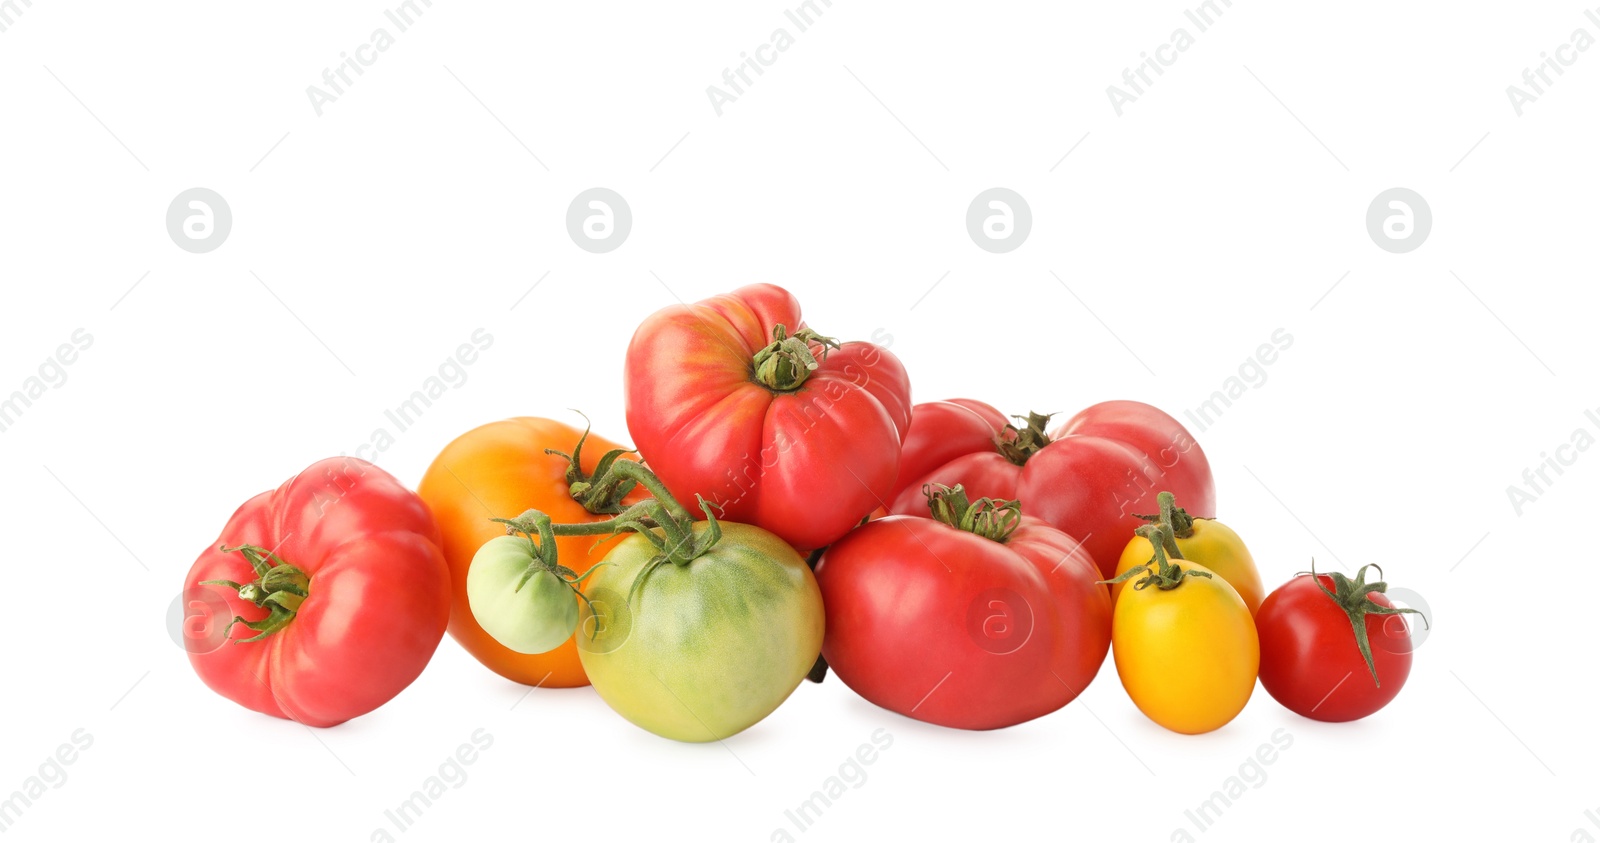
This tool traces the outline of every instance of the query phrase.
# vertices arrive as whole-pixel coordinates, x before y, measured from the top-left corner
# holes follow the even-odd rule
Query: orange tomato
[[[477,622],[468,606],[467,571],[476,552],[488,540],[506,534],[505,526],[489,519],[513,518],[530,508],[546,512],[556,524],[599,521],[611,516],[591,512],[571,494],[567,458],[544,452],[549,447],[570,454],[585,434],[575,427],[544,418],[520,417],[479,426],[451,442],[432,463],[418,487],[418,493],[431,509],[442,533],[442,549],[453,579],[449,633],[472,655],[496,673],[517,682],[545,687],[575,687],[589,684],[572,638],[549,653],[520,654],[495,641]],[[581,574],[601,559],[615,543],[611,538],[558,537],[559,563]],[[606,452],[623,447],[590,433],[583,442],[578,461],[585,476],[591,475]],[[642,489],[633,490],[623,501],[631,504],[645,497]]]

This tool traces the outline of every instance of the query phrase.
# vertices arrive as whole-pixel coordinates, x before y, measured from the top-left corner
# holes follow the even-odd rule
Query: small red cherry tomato
[[[1385,582],[1365,583],[1368,566],[1361,567],[1354,581],[1342,574],[1301,574],[1269,594],[1255,616],[1260,643],[1261,659],[1259,677],[1263,686],[1277,701],[1298,714],[1318,721],[1341,722],[1364,718],[1388,704],[1404,686],[1412,665],[1413,639],[1401,613],[1422,614],[1413,609],[1395,607],[1385,594]]]

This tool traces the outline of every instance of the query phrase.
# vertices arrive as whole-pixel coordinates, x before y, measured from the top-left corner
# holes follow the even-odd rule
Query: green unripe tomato
[[[530,542],[524,537],[507,535],[491,539],[479,548],[469,567],[466,586],[469,608],[480,626],[501,644],[519,653],[538,654],[555,649],[571,636],[579,620],[578,599],[572,588],[548,571],[538,571],[518,588],[518,583],[534,560]]]
[[[628,602],[634,580],[660,552],[637,533],[624,539],[604,558],[607,565],[587,581],[585,593],[593,603],[580,604],[583,621],[576,637],[580,659],[595,691],[611,707],[633,723],[660,736],[691,743],[718,740],[740,732],[772,713],[797,687],[815,663],[823,640],[824,612],[818,583],[802,557],[778,536],[753,526],[721,521],[722,538],[710,551],[682,567],[667,561],[652,570]],[[693,524],[696,535],[708,528],[705,521]]]

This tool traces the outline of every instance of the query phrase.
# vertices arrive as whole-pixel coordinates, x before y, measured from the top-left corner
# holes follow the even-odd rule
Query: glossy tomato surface
[[[803,551],[822,547],[845,533],[887,498],[897,476],[902,441],[910,422],[910,386],[903,366],[888,350],[868,342],[844,342],[836,349],[810,343],[817,365],[795,389],[777,390],[756,379],[753,358],[773,342],[778,325],[791,337],[805,329],[798,301],[782,287],[758,283],[690,305],[674,305],[653,314],[637,330],[626,353],[625,374],[628,428],[643,458],[676,496],[691,506],[696,494],[721,507],[725,520],[761,526]]]
[[[1003,543],[926,518],[892,515],[859,528],[827,549],[816,570],[828,619],[823,654],[836,676],[867,700],[902,715],[950,727],[979,730],[1012,726],[1062,708],[1085,689],[1103,663],[1111,638],[1111,606],[1107,589],[1097,584],[1098,570],[1072,537],[1028,517]]]
[[[1293,712],[1318,721],[1341,722],[1363,718],[1386,706],[1403,688],[1412,667],[1412,637],[1405,621],[1400,615],[1366,615],[1365,629],[1377,676],[1376,681],[1361,654],[1349,616],[1320,588],[1309,574],[1299,575],[1270,594],[1258,610],[1256,620],[1261,642],[1261,683],[1271,696]],[[1386,595],[1374,592],[1368,598],[1384,608],[1393,605]],[[1333,578],[1319,574],[1323,586],[1334,590]]]
[[[1010,421],[997,409],[980,401],[958,398],[917,404],[913,408],[910,425],[903,445],[899,472],[893,488],[896,494],[914,484],[920,501],[920,488],[926,477],[937,468],[961,456],[994,450],[995,439]]]
[[[1254,691],[1260,660],[1259,639],[1248,608],[1235,590],[1223,578],[1212,576],[1185,576],[1179,585],[1167,591],[1154,585],[1141,589],[1130,586],[1122,590],[1114,608],[1113,657],[1123,686],[1142,713],[1160,725],[1182,734],[1200,734],[1223,727],[1242,711]],[[1180,560],[1181,568],[1211,575],[1202,565]]]
[[[914,438],[909,437],[901,460],[911,466],[933,465],[921,475],[903,475],[888,510],[897,514],[926,515],[928,510],[921,488],[927,484],[961,485],[974,497],[1021,500],[1024,511],[1082,540],[1105,578],[1113,576],[1120,554],[1143,521],[1135,516],[1159,512],[1156,498],[1159,491],[1173,491],[1195,517],[1212,517],[1215,507],[1214,484],[1205,454],[1180,423],[1156,407],[1132,401],[1107,401],[1083,410],[1050,432],[1048,441],[1021,462],[1003,453],[996,437],[1015,436],[1001,428],[990,438],[979,436],[979,426],[1003,415],[996,409],[968,400],[917,405],[913,413]]]
[[[439,547],[439,533],[425,503],[383,470],[357,458],[332,458],[315,463],[275,490],[255,496],[239,508],[185,577],[185,592],[216,608],[205,617],[191,616],[189,630],[201,621],[212,646],[188,640],[191,664],[208,687],[247,708],[314,726],[331,726],[371,711],[404,690],[422,671],[443,637],[449,613],[448,572]],[[245,641],[258,633],[239,623],[221,635],[232,616],[258,622],[268,618],[268,610],[241,598],[235,588],[201,583],[218,580],[249,584],[258,577],[242,553],[222,551],[241,545],[256,545],[307,576],[307,594],[289,623],[261,640]]]
[[[1259,608],[1264,596],[1264,588],[1252,555],[1238,534],[1218,520],[1195,519],[1190,528],[1190,535],[1174,537],[1183,559],[1202,565],[1232,585],[1253,615]],[[1119,576],[1133,567],[1151,563],[1154,558],[1150,540],[1142,536],[1136,536],[1129,541],[1119,559],[1115,573]],[[1113,602],[1129,583],[1111,584]]]
[[[476,621],[498,642],[521,654],[542,654],[566,643],[577,627],[579,611],[573,590],[555,571],[543,570],[528,574],[536,559],[533,542],[527,535],[503,535],[489,540],[476,554],[469,569],[467,583],[469,606]]]
[[[627,720],[655,734],[688,743],[725,739],[758,723],[789,697],[814,664],[823,640],[824,614],[815,578],[802,557],[774,534],[748,525],[719,521],[723,537],[705,554],[682,566],[670,562],[653,566],[661,551],[640,534],[623,538],[584,589],[591,602],[585,604],[576,637],[585,668],[599,696]],[[702,534],[709,525],[697,521],[694,532]]]
[[[556,524],[598,521],[610,515],[591,513],[571,495],[566,474],[569,463],[563,457],[546,453],[547,448],[571,454],[585,432],[570,425],[544,418],[520,417],[483,425],[455,439],[434,459],[418,487],[418,493],[432,510],[438,522],[451,578],[450,633],[460,645],[491,670],[516,682],[543,687],[572,687],[588,684],[575,645],[570,639],[548,652],[533,654],[520,653],[496,641],[472,615],[468,593],[468,574],[473,558],[486,542],[506,535],[506,528],[490,518],[514,518],[531,508],[547,513]],[[580,574],[585,572],[615,544],[590,537],[559,537],[557,543],[560,563]],[[605,453],[622,446],[590,433],[581,449],[580,462],[585,473],[592,473]],[[630,503],[644,497],[641,489],[627,499]]]

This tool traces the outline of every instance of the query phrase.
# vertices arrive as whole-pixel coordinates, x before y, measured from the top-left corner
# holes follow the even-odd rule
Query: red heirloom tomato
[[[780,287],[759,283],[691,305],[672,305],[650,316],[636,331],[625,358],[626,421],[640,455],[675,495],[688,500],[698,495],[722,508],[719,518],[763,527],[801,550],[823,547],[852,528],[888,497],[895,480],[902,442],[910,420],[910,385],[901,363],[888,350],[867,342],[837,343],[806,328],[796,298]]]
[[[276,489],[250,498],[230,519],[217,542],[200,555],[184,580],[188,606],[211,609],[208,618],[193,612],[186,620],[186,634],[200,629],[210,633],[186,638],[193,668],[211,689],[249,709],[319,727],[335,725],[378,708],[410,684],[421,672],[443,637],[450,612],[450,579],[435,522],[423,501],[378,467],[355,458],[333,458],[317,462]]]
[[[904,466],[926,467],[921,474],[902,472],[888,510],[896,514],[926,514],[921,488],[926,484],[963,485],[971,495],[1020,500],[1025,512],[1081,539],[1105,578],[1113,577],[1120,554],[1143,521],[1137,515],[1157,513],[1157,491],[1171,490],[1195,517],[1214,517],[1215,495],[1209,464],[1201,448],[1178,421],[1157,408],[1135,401],[1107,401],[1087,408],[1047,434],[1048,415],[1030,414],[1023,426],[994,423],[1002,417],[999,411],[980,402],[961,400],[916,405],[902,458]],[[994,426],[985,438],[983,424]]]
[[[1328,574],[1301,574],[1271,593],[1261,605],[1255,619],[1259,634],[1261,658],[1259,677],[1263,686],[1281,704],[1304,717],[1327,722],[1358,720],[1380,710],[1397,695],[1409,675],[1413,648],[1409,629],[1399,613],[1421,613],[1409,608],[1396,608],[1385,594],[1386,582],[1365,583],[1367,565],[1362,567],[1353,581],[1339,572]]]
[[[896,494],[909,487],[917,493],[915,502],[926,506],[921,494],[922,480],[932,471],[961,456],[995,449],[997,436],[1007,427],[1009,420],[997,409],[980,401],[959,398],[918,404],[913,407],[910,426],[902,449],[900,467],[894,488]]]
[[[1072,537],[1020,513],[1016,504],[983,499],[971,504],[962,490],[934,487],[930,492],[934,518],[891,516],[856,529],[826,549],[816,570],[826,616],[823,655],[839,679],[869,701],[906,716],[949,727],[980,730],[1012,726],[1060,709],[1082,692],[1097,673],[1111,642],[1112,606],[1095,565]]]

